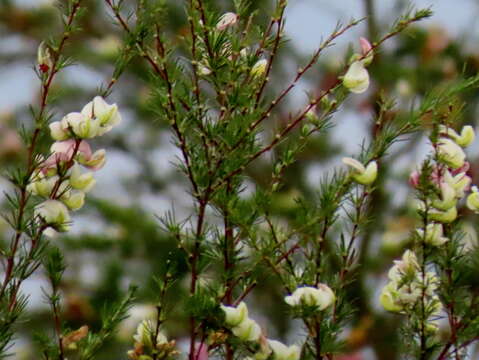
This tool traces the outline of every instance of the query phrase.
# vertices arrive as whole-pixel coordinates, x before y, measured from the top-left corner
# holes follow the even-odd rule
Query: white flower
[[[217,29],[221,31],[237,23],[238,19],[238,15],[229,11],[221,16],[216,26]]]
[[[78,158],[79,163],[93,170],[98,170],[102,168],[106,162],[106,153],[105,149],[102,149],[95,151],[89,159],[82,158]]]
[[[60,141],[67,140],[70,136],[70,134],[68,130],[68,126],[64,126],[65,124],[59,121],[56,121],[49,124],[50,132],[52,138],[56,141]]]
[[[295,345],[287,346],[280,342],[275,340],[268,340],[268,343],[272,350],[275,360],[299,360],[301,352],[299,346]]]
[[[444,182],[440,184],[441,195],[441,199],[436,199],[432,201],[432,206],[437,209],[445,211],[451,208],[452,207],[456,206],[457,199],[456,198],[456,190],[446,182]]]
[[[231,332],[236,336],[243,341],[258,341],[261,336],[261,328],[253,319],[245,318],[239,325],[232,327]]]
[[[69,227],[70,218],[68,210],[66,206],[61,202],[57,200],[51,200],[51,199],[43,202],[35,207],[34,215],[42,219],[46,224],[52,226],[56,230],[63,232],[68,231]]]
[[[469,194],[466,201],[467,207],[471,210],[475,212],[479,212],[479,191],[477,187],[473,185],[471,194]]]
[[[464,126],[461,131],[460,135],[453,129],[443,125],[440,125],[439,130],[442,133],[447,135],[451,138],[459,145],[462,147],[466,147],[468,146],[474,141],[475,137],[475,132],[472,126],[468,125]]]
[[[457,217],[457,210],[455,206],[445,211],[435,210],[433,209],[428,212],[429,218],[434,221],[444,223],[450,223],[454,221]]]
[[[71,174],[69,179],[70,185],[73,189],[80,190],[84,192],[88,192],[92,189],[96,182],[93,176],[93,173],[89,172],[82,174],[79,165],[75,164],[72,169]]]
[[[81,112],[84,115],[88,117],[93,118],[98,121],[99,125],[98,135],[102,135],[112,129],[112,127],[120,123],[121,121],[121,116],[119,112],[116,104],[111,104],[106,103],[102,97],[96,96],[92,101],[86,104],[83,108]]]
[[[225,322],[227,326],[233,327],[238,325],[246,319],[248,318],[248,310],[246,304],[242,301],[237,307],[221,305],[221,308],[225,314]]]
[[[138,325],[136,333],[133,337],[136,343],[149,347],[153,346],[152,342],[152,338],[153,338],[156,331],[156,323],[151,320],[144,320]],[[159,330],[156,340],[156,345],[166,344],[168,341],[165,335]]]
[[[36,175],[32,176],[34,181],[30,183],[27,187],[27,191],[35,195],[44,197],[48,198],[60,177],[56,176],[47,177],[40,172]]]
[[[67,205],[69,209],[73,211],[78,210],[83,207],[85,200],[85,193],[81,191],[77,190],[72,190],[74,191],[68,191],[65,195],[61,197],[61,199],[65,205]]]
[[[350,66],[343,79],[343,85],[350,91],[354,93],[363,93],[368,89],[370,80],[369,78],[369,74],[364,65],[362,61],[354,61]]]
[[[404,275],[413,275],[419,271],[419,266],[417,258],[414,252],[410,250],[406,250],[402,256],[401,260],[394,260],[394,266],[388,271],[388,276],[391,281],[400,281]]]
[[[467,176],[465,172],[462,172],[453,176],[450,172],[451,171],[446,170],[444,173],[444,181],[454,188],[454,189],[456,193],[456,197],[460,199],[460,198],[464,197],[465,193],[469,188],[472,180],[469,176]]]
[[[435,246],[440,246],[442,245],[449,240],[448,238],[443,236],[443,225],[441,224],[428,224],[426,228],[426,234],[424,234],[424,230],[422,229],[417,229],[416,231],[420,238],[424,239],[426,243]]]
[[[403,310],[403,308],[397,301],[397,290],[394,285],[396,285],[393,283],[389,283],[382,289],[379,300],[381,304],[384,308],[385,310],[393,312],[399,312]]]
[[[325,284],[319,284],[317,288],[315,287],[306,286],[298,288],[290,295],[285,297],[285,302],[291,306],[298,306],[302,305],[311,306],[316,306],[319,310],[323,310],[333,304],[335,300],[335,296],[333,291]]]
[[[461,147],[452,140],[448,138],[440,138],[438,142],[437,151],[440,162],[441,160],[445,164],[455,169],[461,168],[464,164],[466,156],[464,152]]]
[[[261,59],[254,64],[251,70],[251,75],[255,78],[262,76],[265,74],[267,66],[268,63],[266,59]]]
[[[363,185],[370,185],[376,180],[378,169],[376,161],[371,161],[366,167],[361,163],[355,159],[348,157],[342,159],[343,163],[347,165],[352,169],[351,176],[354,181]]]
[[[74,112],[66,115],[61,121],[61,125],[64,128],[70,128],[76,136],[83,139],[88,138],[92,138],[99,135],[100,126],[100,122],[90,117],[78,112]]]

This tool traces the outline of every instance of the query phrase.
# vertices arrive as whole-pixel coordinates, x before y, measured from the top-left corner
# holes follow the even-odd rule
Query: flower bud
[[[246,318],[238,325],[233,327],[231,330],[233,334],[243,341],[258,341],[261,336],[261,329],[259,325],[252,319]]]
[[[106,103],[104,99],[100,96],[96,96],[93,100],[85,105],[82,110],[81,113],[87,117],[96,119],[99,125],[98,135],[102,135],[112,129],[112,127],[120,123],[121,121],[121,116],[119,112],[116,104],[111,104]]]
[[[89,172],[82,174],[79,166],[75,164],[72,169],[69,181],[70,185],[73,189],[80,190],[86,193],[92,189],[96,182],[93,176],[93,173]]]
[[[73,211],[78,210],[83,207],[85,200],[85,193],[81,191],[77,190],[66,192],[65,195],[61,197],[61,199],[65,205],[67,205],[69,209]]]
[[[359,40],[363,56],[366,56],[363,61],[363,62],[365,66],[369,65],[372,61],[374,55],[372,50],[372,46],[368,39],[362,37],[361,36]]]
[[[377,170],[378,170],[376,161],[371,162],[365,167],[362,163],[352,158],[346,157],[342,159],[342,162],[352,168],[351,176],[353,180],[360,184],[365,185],[370,185],[376,180],[377,174]]]
[[[272,350],[273,354],[273,358],[276,360],[299,360],[301,353],[299,346],[295,345],[287,346],[280,342],[275,340],[268,340],[268,343]]]
[[[475,132],[472,126],[468,125],[464,126],[461,131],[460,135],[453,129],[443,125],[440,125],[439,129],[440,133],[444,134],[448,136],[455,141],[458,145],[462,147],[466,147],[470,145],[474,141],[475,137]]]
[[[437,150],[438,156],[440,161],[449,166],[455,169],[462,167],[464,165],[466,156],[464,152],[460,146],[456,144],[453,140],[446,138],[440,138],[438,142]]]
[[[335,302],[335,296],[333,291],[325,284],[319,284],[317,288],[315,287],[306,286],[298,288],[293,292],[293,294],[285,297],[285,302],[291,306],[301,306],[299,305],[314,306],[320,310],[324,310]]]
[[[198,73],[203,76],[207,76],[211,74],[212,72],[210,68],[205,65],[204,65],[200,63],[198,66]]]
[[[225,314],[225,324],[230,327],[238,326],[238,325],[246,319],[247,319],[248,315],[248,310],[246,305],[244,302],[240,302],[240,303],[237,307],[221,305],[221,308]]]
[[[99,135],[100,127],[100,122],[81,113],[74,112],[66,115],[61,121],[64,128],[70,128],[76,136],[83,139],[95,137]]]
[[[449,240],[448,238],[443,236],[443,224],[428,224],[426,228],[426,235],[423,229],[417,229],[416,231],[418,235],[421,239],[424,239],[425,243],[429,244],[433,246],[441,246]]]
[[[221,31],[237,23],[238,19],[238,15],[229,11],[221,16],[216,26],[216,29]]]
[[[471,210],[477,213],[479,213],[479,191],[477,187],[473,185],[471,194],[468,195],[466,202],[467,207]]]
[[[49,71],[52,67],[53,65],[53,61],[52,57],[51,52],[48,46],[45,42],[41,42],[37,50],[37,61],[41,72],[45,73]]]
[[[254,64],[251,70],[251,76],[255,78],[263,76],[265,74],[267,66],[268,63],[266,59],[261,59]]]
[[[69,226],[70,218],[68,210],[66,206],[62,202],[55,200],[50,199],[43,202],[35,207],[34,215],[42,219],[46,224],[52,226],[56,230],[63,232],[69,231]]]
[[[343,85],[350,91],[354,93],[363,93],[368,89],[370,81],[368,71],[366,70],[362,61],[354,61],[350,66],[343,79]]]
[[[49,125],[51,137],[56,141],[60,141],[67,140],[70,136],[70,134],[68,130],[68,127],[64,128],[62,122],[58,121],[54,122],[53,122]]]

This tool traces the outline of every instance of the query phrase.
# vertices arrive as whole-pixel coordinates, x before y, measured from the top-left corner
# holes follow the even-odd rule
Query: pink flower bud
[[[367,54],[371,51],[372,47],[371,43],[366,38],[362,37],[360,37],[359,40],[362,51],[362,55],[366,55]]]
[[[238,15],[229,11],[221,16],[216,26],[217,29],[221,31],[235,24],[238,20]]]
[[[416,170],[410,174],[408,182],[412,187],[417,188],[419,184],[419,179],[420,175],[418,171]]]

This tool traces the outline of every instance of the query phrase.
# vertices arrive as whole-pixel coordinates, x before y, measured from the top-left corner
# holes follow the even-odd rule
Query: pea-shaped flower
[[[442,182],[440,186],[441,193],[441,197],[432,201],[432,206],[437,209],[445,211],[451,208],[452,207],[456,206],[457,199],[456,198],[456,190],[446,182]]]
[[[238,325],[231,328],[232,333],[236,336],[243,341],[259,341],[261,334],[261,329],[259,325],[252,319],[246,318]]]
[[[246,319],[248,318],[248,310],[246,304],[242,301],[237,307],[221,305],[221,308],[225,314],[225,324],[228,326],[232,327],[237,326],[241,323]]]
[[[448,238],[443,236],[443,224],[428,224],[425,233],[423,229],[417,229],[416,231],[419,237],[424,239],[425,243],[435,246],[441,246],[449,240]]]
[[[232,12],[228,12],[224,14],[223,14],[218,21],[216,28],[221,31],[237,23],[238,19],[238,15]]]
[[[96,181],[93,176],[93,173],[89,172],[85,173],[81,173],[80,167],[76,163],[72,169],[69,181],[72,188],[81,191],[86,192],[90,191],[93,187],[95,185]]]
[[[62,202],[55,200],[50,199],[43,202],[35,207],[34,215],[41,219],[42,219],[45,223],[53,228],[58,231],[65,232],[69,230],[69,226],[70,218],[68,210],[66,206]]]
[[[153,339],[156,332],[156,324],[151,320],[144,320],[138,325],[136,333],[133,337],[136,343],[143,346],[151,348],[153,345],[152,339]],[[166,344],[168,341],[165,335],[160,331],[157,336],[156,341],[156,345]]]
[[[468,208],[473,211],[479,213],[479,191],[477,187],[473,185],[471,194],[468,195],[466,202]]]
[[[453,129],[443,125],[440,125],[439,130],[442,133],[447,135],[457,143],[460,147],[466,147],[470,145],[474,141],[475,137],[475,132],[472,126],[468,125],[464,126],[461,131],[461,134],[459,134]]]
[[[466,156],[462,149],[457,143],[452,140],[448,138],[440,138],[438,142],[437,150],[438,156],[440,161],[449,166],[455,169],[461,168],[464,165]]]
[[[460,199],[464,197],[466,191],[469,190],[471,183],[471,178],[464,172],[459,173],[453,176],[447,169],[444,173],[444,181],[454,188],[456,193],[456,197]]]
[[[435,210],[433,209],[428,212],[429,218],[434,221],[444,223],[450,223],[454,221],[457,217],[457,210],[455,206],[445,211]]]
[[[61,121],[61,126],[65,129],[69,129],[79,138],[84,139],[91,138],[95,137],[99,135],[100,126],[100,122],[94,118],[93,118],[82,113],[74,112],[66,115]]]
[[[369,74],[365,67],[363,61],[354,61],[350,66],[343,79],[343,85],[350,91],[354,93],[363,93],[368,89],[370,81]]]
[[[98,126],[97,135],[102,135],[111,130],[113,127],[121,122],[121,116],[119,112],[116,104],[111,104],[106,103],[104,99],[100,96],[96,96],[93,100],[85,105],[80,113],[87,117],[96,121]]]
[[[379,300],[384,309],[388,311],[395,312],[399,312],[403,310],[403,306],[398,303],[398,295],[396,287],[394,283],[388,283],[382,290],[380,295]]]
[[[370,185],[376,180],[378,169],[376,161],[371,161],[366,167],[360,162],[355,159],[348,157],[342,159],[343,163],[347,165],[352,169],[351,176],[354,181],[363,185]]]
[[[67,191],[61,198],[61,199],[65,205],[67,205],[69,209],[73,211],[78,210],[83,207],[85,200],[85,193],[81,191],[77,190],[73,190],[71,191]]]
[[[275,340],[268,340],[268,343],[273,353],[273,358],[276,360],[299,360],[301,351],[299,346],[295,345],[287,346],[280,342]]]
[[[314,306],[318,308],[318,310],[323,310],[333,304],[335,300],[335,296],[333,291],[325,284],[319,284],[318,287],[314,287],[306,286],[297,288],[291,295],[285,297],[285,302],[291,306],[299,306],[303,305],[310,306]]]
[[[43,173],[39,172],[39,173],[34,175],[32,178],[33,181],[27,186],[27,191],[35,195],[44,197],[48,198],[60,177],[56,176],[46,177]]]
[[[266,68],[268,63],[266,59],[261,59],[255,63],[251,69],[251,73],[252,77],[256,78],[264,75],[266,71]]]
[[[52,138],[57,141],[62,141],[66,140],[70,138],[70,132],[68,129],[68,123],[66,122],[56,121],[49,124],[50,132]]]

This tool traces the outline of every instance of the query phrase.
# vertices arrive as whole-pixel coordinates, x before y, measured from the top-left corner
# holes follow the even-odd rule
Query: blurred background
[[[70,233],[52,240],[64,250],[68,266],[63,283],[63,319],[73,330],[86,323],[93,329],[99,325],[99,310],[109,302],[119,299],[131,283],[139,286],[137,304],[131,311],[131,318],[123,323],[118,334],[97,359],[126,359],[126,350],[132,347],[132,335],[139,321],[155,314],[154,307],[158,289],[152,277],[163,274],[167,257],[175,256],[176,242],[162,231],[157,217],[173,209],[178,219],[185,219],[193,211],[187,182],[175,168],[179,153],[172,143],[168,125],[158,121],[147,106],[151,90],[146,63],[136,59],[116,84],[108,101],[118,103],[124,121],[112,132],[93,143],[95,148],[106,148],[108,161],[105,167],[96,174],[97,186],[88,197],[87,205],[73,216],[74,226]],[[479,2],[472,0],[417,0],[413,1],[349,0],[290,0],[286,18],[287,43],[280,53],[280,64],[276,67],[274,85],[269,91],[276,94],[294,76],[296,67],[304,62],[338,22],[346,23],[352,18],[367,16],[367,20],[340,38],[335,46],[325,52],[320,62],[299,85],[281,108],[276,124],[291,111],[297,111],[307,100],[305,90],[316,92],[332,83],[349,47],[357,49],[359,35],[375,40],[385,33],[396,17],[411,6],[432,8],[434,16],[388,42],[377,55],[370,69],[373,81],[368,93],[351,97],[335,118],[335,126],[328,134],[315,137],[295,164],[286,173],[286,184],[275,200],[277,215],[287,221],[295,212],[295,197],[314,193],[321,177],[329,170],[339,166],[341,157],[357,153],[363,140],[372,134],[379,95],[395,98],[397,112],[407,113],[430,88],[447,84],[462,74],[476,75],[479,65]],[[386,163],[381,165],[381,179],[371,205],[376,225],[363,235],[360,245],[362,267],[350,292],[359,308],[345,334],[346,353],[337,360],[395,359],[398,316],[387,315],[377,304],[377,293],[386,281],[386,271],[407,245],[407,238],[415,223],[407,177],[428,151],[428,142],[423,133],[394,146]],[[21,165],[25,155],[25,149],[15,129],[21,125],[32,126],[28,105],[38,103],[39,83],[34,71],[37,47],[41,41],[61,32],[61,20],[54,0],[0,0],[0,170]],[[123,35],[100,0],[86,0],[88,12],[81,20],[82,31],[73,36],[65,50],[75,63],[60,73],[54,85],[52,108],[56,121],[68,112],[77,111],[97,94],[100,86],[108,84],[116,57],[122,45]],[[18,359],[35,359],[34,332],[49,333],[53,324],[41,289],[47,286],[43,273],[39,272],[24,283],[23,292],[30,295],[28,310],[30,321],[21,323],[15,347]],[[250,302],[254,316],[268,332],[268,336],[294,342],[302,332],[298,324],[283,316],[285,309],[278,300],[285,294],[272,282],[254,291]],[[182,1],[170,0],[166,26],[174,39],[187,32]],[[462,123],[475,125],[478,102],[477,93],[469,93],[463,100],[467,102]],[[269,170],[259,159],[249,170],[249,181],[259,187]],[[180,322],[168,321],[166,326],[169,337],[176,338],[181,349],[185,331]],[[186,264],[176,258],[180,276],[174,296],[186,294]],[[469,148],[471,172],[477,185],[478,141]],[[260,10],[259,21],[265,21],[271,8],[270,0],[253,1]],[[475,223],[464,221],[469,247],[477,242]],[[0,219],[0,245],[6,248],[9,238],[9,230]],[[220,13],[230,9],[230,1],[210,0]],[[9,191],[9,183],[0,176],[0,190]],[[181,320],[181,308],[172,308],[173,316]],[[0,206],[6,201],[1,195]]]

